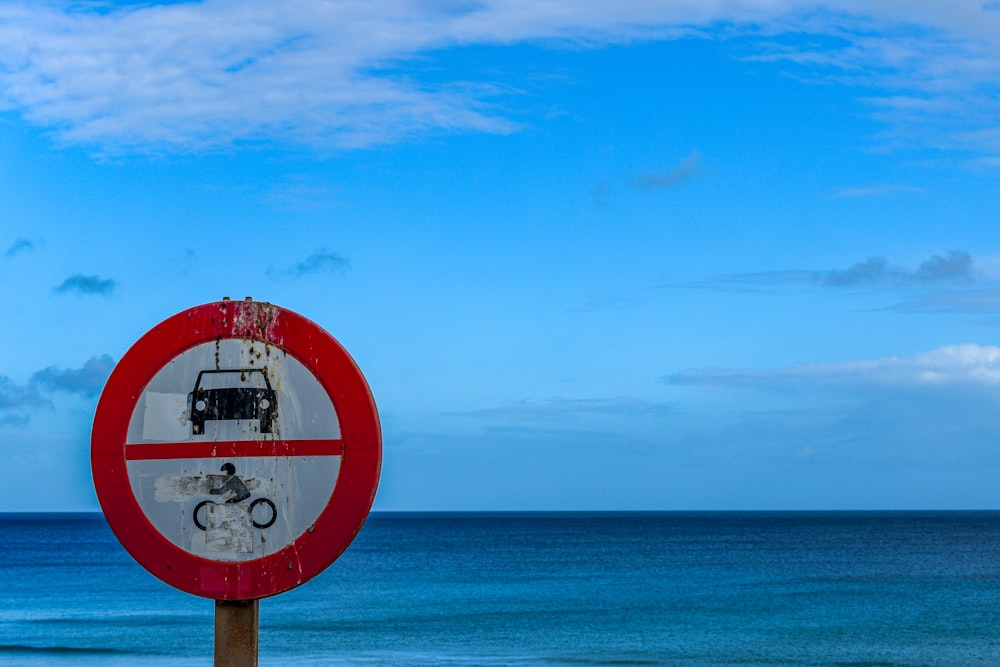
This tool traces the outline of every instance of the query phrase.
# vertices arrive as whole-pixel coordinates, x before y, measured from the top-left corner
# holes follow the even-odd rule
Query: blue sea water
[[[260,665],[299,665],[551,667],[618,665],[750,666],[792,665],[968,667],[1000,664],[1000,512],[825,512],[813,513],[373,514],[350,549],[322,575],[292,592],[260,601]],[[182,665],[212,665],[214,604],[167,587],[135,564],[114,538],[101,515],[7,515],[0,515],[0,665]]]

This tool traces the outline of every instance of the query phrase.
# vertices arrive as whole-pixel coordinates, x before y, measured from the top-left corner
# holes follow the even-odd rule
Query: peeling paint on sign
[[[219,340],[197,346],[179,355],[153,377],[137,401],[128,430],[127,446],[133,454],[127,464],[129,481],[136,499],[155,528],[171,542],[194,554],[220,560],[246,560],[273,554],[290,544],[316,520],[335,488],[340,466],[340,453],[324,454],[320,443],[340,438],[339,420],[329,396],[309,370],[294,357],[258,340],[242,338]],[[219,465],[230,463],[251,496],[227,509],[216,509],[219,498],[215,491],[226,482]],[[265,499],[276,508],[272,515],[255,520],[248,510],[254,499]],[[250,330],[268,323],[263,315],[239,323]],[[207,531],[197,524],[209,526],[205,502],[212,516],[226,517]],[[259,504],[254,509],[259,515],[265,507]]]

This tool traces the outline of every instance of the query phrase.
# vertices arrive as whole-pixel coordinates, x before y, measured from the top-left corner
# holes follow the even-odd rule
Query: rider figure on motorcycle
[[[227,504],[237,503],[249,498],[251,494],[246,485],[240,477],[235,474],[236,470],[235,465],[230,462],[225,462],[220,469],[227,474],[226,478],[221,486],[217,488],[210,489],[209,493],[213,495],[225,495]]]

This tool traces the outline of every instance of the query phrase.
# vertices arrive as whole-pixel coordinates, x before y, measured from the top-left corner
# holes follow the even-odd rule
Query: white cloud
[[[281,2],[208,0],[199,3],[111,6],[105,4],[8,2],[0,6],[0,105],[51,131],[59,141],[84,144],[105,151],[205,149],[244,142],[279,141],[326,147],[366,145],[430,131],[511,132],[519,122],[502,104],[513,92],[494,81],[464,81],[444,71],[442,83],[423,82],[411,64],[436,51],[470,45],[501,45],[527,41],[593,46],[638,39],[666,39],[695,33],[705,36],[750,35],[750,56],[806,68],[811,76],[868,87],[870,108],[891,124],[895,138],[920,134],[924,142],[947,148],[1000,152],[993,126],[1000,104],[995,57],[1000,50],[1000,14],[972,0],[798,2],[791,0],[686,0],[667,3],[645,0],[590,2],[515,0],[470,3],[444,0],[355,3],[314,0]],[[788,43],[788,35],[816,35],[817,47]]]
[[[487,112],[481,96],[452,85],[429,89],[372,70],[446,42],[433,13],[415,12],[404,3],[386,4],[379,14],[359,4],[300,2],[278,4],[217,2],[120,9],[103,12],[55,9],[50,5],[10,5],[0,9],[0,88],[4,105],[22,112],[31,121],[55,128],[62,141],[107,145],[123,149],[136,146],[182,146],[194,148],[281,136],[294,141],[355,145],[430,128],[508,131],[512,122]]]
[[[1000,387],[1000,347],[970,344],[944,346],[906,358],[895,357],[824,364],[803,364],[780,369],[762,370],[691,369],[664,377],[664,381],[673,385],[692,385],[726,387],[766,388],[793,388],[805,385],[816,387],[893,387],[907,390],[924,388],[953,387]]]

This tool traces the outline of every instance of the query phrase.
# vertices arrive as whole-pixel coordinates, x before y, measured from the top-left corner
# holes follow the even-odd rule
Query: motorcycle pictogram
[[[200,510],[210,504],[217,505],[237,505],[244,506],[243,502],[252,496],[245,483],[235,472],[234,464],[227,462],[222,465],[221,470],[226,473],[226,478],[220,486],[209,490],[209,494],[226,496],[226,500],[220,502],[207,499],[198,503],[193,510],[193,520],[196,527],[202,531],[206,531],[206,524],[199,519]],[[277,510],[274,502],[264,496],[253,500],[247,507],[252,525],[259,529],[267,529],[277,521]],[[256,508],[263,504],[270,508],[270,517],[263,521],[258,521],[254,512]]]
[[[276,522],[277,516],[277,512],[275,504],[268,498],[261,497],[252,501],[247,508],[253,526],[259,529],[265,529],[270,527]],[[217,503],[211,500],[203,500],[196,505],[193,512],[193,519],[196,527],[202,531],[206,531],[206,525],[199,519],[198,514],[201,509],[209,504],[226,504],[224,503]],[[254,510],[263,503],[270,508],[270,518],[263,522],[258,522],[254,515]]]

